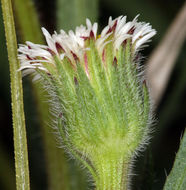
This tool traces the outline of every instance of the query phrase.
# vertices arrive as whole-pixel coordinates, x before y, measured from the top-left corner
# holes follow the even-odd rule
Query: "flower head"
[[[86,26],[82,25],[76,28],[75,32],[71,31],[67,33],[61,29],[60,34],[55,33],[51,36],[46,29],[42,28],[43,33],[46,39],[47,45],[40,45],[26,42],[26,45],[20,45],[18,56],[21,62],[20,70],[25,74],[35,73],[35,80],[40,79],[49,85],[51,95],[54,99],[53,110],[57,111],[58,128],[64,144],[75,157],[83,157],[86,163],[86,165],[94,176],[100,176],[103,170],[110,170],[105,163],[111,164],[121,178],[123,168],[118,165],[119,162],[121,166],[125,163],[128,163],[138,150],[143,148],[148,139],[149,129],[149,125],[151,121],[151,108],[147,86],[141,71],[140,63],[136,61],[140,50],[157,32],[148,23],[138,22],[136,17],[130,22],[126,22],[126,16],[121,16],[113,20],[110,16],[107,26],[102,31],[100,35],[97,35],[98,25],[97,23],[92,24],[88,18],[86,21]],[[109,189],[120,189],[118,185],[116,188]]]
[[[84,58],[86,54],[90,47],[91,44],[87,43],[91,38],[99,55],[103,55],[106,48],[109,43],[113,50],[113,59],[116,55],[116,54],[120,47],[125,45],[127,39],[131,39],[131,45],[133,50],[133,54],[137,53],[143,46],[146,43],[150,40],[150,38],[156,34],[156,30],[152,29],[149,23],[137,22],[137,17],[135,17],[133,21],[126,22],[126,16],[121,16],[113,20],[111,16],[109,19],[108,25],[102,30],[101,34],[97,36],[98,25],[97,23],[91,24],[90,20],[86,19],[86,26],[82,25],[76,28],[75,32],[69,30],[68,34],[62,29],[58,35],[56,32],[51,36],[46,29],[42,28],[43,33],[46,39],[47,45],[42,45],[34,44],[30,42],[26,42],[26,45],[20,45],[19,50],[19,58],[21,62],[21,66],[20,70],[28,69],[34,71],[33,69],[37,69],[46,70],[44,63],[49,63],[55,65],[54,55],[58,57],[63,62],[64,57],[68,58],[70,63],[75,64],[78,59],[85,64],[87,63]],[[102,56],[102,60],[104,63],[104,56]]]

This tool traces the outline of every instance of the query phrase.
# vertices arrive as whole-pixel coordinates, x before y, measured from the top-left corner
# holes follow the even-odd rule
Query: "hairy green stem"
[[[7,43],[8,56],[10,68],[11,88],[12,107],[13,123],[14,145],[15,160],[16,176],[16,186],[18,190],[24,189],[25,190],[30,190],[29,176],[28,159],[27,144],[25,124],[25,120],[23,104],[22,80],[21,72],[16,71],[20,68],[19,62],[17,59],[17,45],[15,29],[14,24],[14,20],[13,16],[11,0],[1,0],[2,5],[2,9],[4,22],[6,39]]]
[[[129,179],[129,170],[130,158],[126,157],[122,154],[116,154],[109,152],[105,153],[107,154],[100,154],[102,153],[95,154],[94,159],[93,157],[94,166],[97,172],[98,177],[95,179],[96,190],[128,190],[130,180]]]

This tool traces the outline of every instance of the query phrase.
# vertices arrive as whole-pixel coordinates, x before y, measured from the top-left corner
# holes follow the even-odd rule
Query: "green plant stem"
[[[19,62],[17,58],[17,45],[15,29],[14,24],[14,20],[13,16],[11,0],[1,0],[2,5],[2,9],[4,22],[6,39],[7,43],[8,56],[10,68],[11,88],[12,107],[13,123],[14,145],[15,160],[16,176],[16,186],[18,190],[24,189],[25,190],[29,190],[30,188],[29,177],[28,158],[27,143],[26,135],[25,120],[23,104],[22,80],[21,72],[16,71],[20,68]]]
[[[95,182],[96,184],[96,190],[128,190],[129,184],[129,165],[129,158],[125,158],[122,154],[110,154],[112,153],[103,154],[99,153],[101,154],[96,154],[93,159],[94,164],[98,175],[98,177]]]

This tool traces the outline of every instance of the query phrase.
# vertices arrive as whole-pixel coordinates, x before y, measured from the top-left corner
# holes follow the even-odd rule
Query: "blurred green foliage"
[[[82,25],[80,24],[85,23],[85,20],[87,17],[93,22],[97,21],[98,17],[98,0],[57,0],[56,4],[57,28],[58,30],[63,29],[66,31],[70,30],[74,30],[77,25]]]
[[[169,83],[163,96],[160,104],[156,109],[156,115],[157,121],[153,127],[155,132],[153,134],[152,142],[146,151],[137,159],[134,173],[138,175],[133,176],[133,190],[162,190],[166,177],[169,173],[173,165],[174,159],[179,146],[181,134],[183,133],[186,123],[186,71],[185,56],[186,44],[184,44],[171,76]],[[52,32],[62,28],[66,30],[74,29],[76,25],[84,24],[87,16],[93,21],[98,21],[102,28],[106,24],[109,16],[115,17],[121,15],[127,15],[130,20],[140,13],[139,20],[151,23],[158,33],[148,48],[143,51],[143,56],[148,57],[153,50],[161,40],[167,28],[183,3],[183,0],[167,0],[163,1],[159,0],[140,0],[97,0],[93,1],[89,0],[57,0],[55,1],[45,0],[35,1],[35,6],[42,26],[44,26]],[[4,33],[1,10],[0,11],[0,79],[0,127],[1,131],[0,136],[0,189],[7,190],[11,190],[15,189],[14,169],[13,168],[13,145],[10,102],[9,77],[9,73]],[[47,163],[44,145],[43,134],[38,115],[36,96],[28,79],[24,79],[24,93],[26,114],[28,141],[31,178],[31,189],[40,190],[47,189],[48,185],[47,174]],[[70,189],[74,189],[82,190],[88,188],[86,182],[89,178],[83,170],[73,160],[69,160],[67,156],[64,156],[65,162],[68,162],[67,171],[68,179],[64,181]],[[22,38],[20,24],[18,24],[17,31],[19,42],[23,39],[27,40],[31,38]],[[26,8],[22,8],[22,17],[18,18],[24,20],[24,12],[26,16]],[[51,134],[53,130],[49,130],[47,133]],[[32,32],[33,29],[29,29],[28,33]],[[30,28],[28,21],[28,28]],[[146,58],[142,61],[145,62]]]
[[[164,188],[164,190],[178,190],[185,189],[186,187],[186,162],[185,158],[186,154],[186,131],[181,141],[179,150],[176,156],[176,160],[175,160],[173,169],[172,169],[170,174],[167,179]]]

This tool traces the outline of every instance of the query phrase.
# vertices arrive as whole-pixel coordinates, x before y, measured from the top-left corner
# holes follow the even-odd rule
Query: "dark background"
[[[153,137],[150,144],[147,149],[139,158],[136,163],[133,181],[133,190],[161,190],[174,161],[175,155],[178,149],[181,136],[183,134],[186,123],[186,69],[185,56],[186,44],[184,43],[177,60],[164,94],[159,105],[155,111],[157,121],[154,127]],[[183,4],[183,0],[123,0],[99,0],[98,22],[101,28],[105,26],[110,15],[114,17],[121,15],[127,15],[129,20],[133,19],[140,12],[139,21],[150,22],[157,31],[157,35],[153,39],[149,47],[142,52],[145,57],[144,62],[161,40],[170,24]],[[15,189],[13,142],[10,93],[10,86],[9,71],[3,26],[2,15],[0,12],[0,101],[0,189],[5,190]],[[42,190],[47,189],[46,164],[44,154],[42,138],[37,115],[36,107],[36,103],[33,97],[29,77],[23,79],[24,85],[24,94],[25,108],[28,143],[31,178],[32,189]],[[52,33],[56,28],[56,2],[48,0],[35,1],[41,23]],[[72,168],[78,167],[71,162]],[[69,12],[69,17],[72,15]]]

